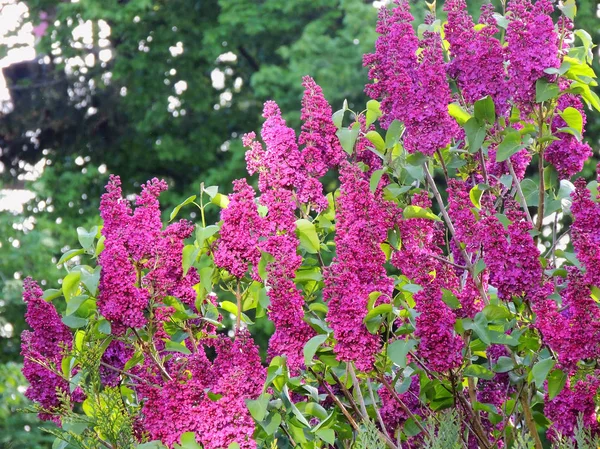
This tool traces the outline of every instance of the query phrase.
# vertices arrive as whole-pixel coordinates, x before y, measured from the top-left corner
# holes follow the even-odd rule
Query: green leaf
[[[341,109],[337,111],[332,115],[332,120],[338,130],[342,128],[343,120],[345,112],[345,109]]]
[[[380,107],[380,103],[375,100],[370,100],[367,102],[366,121],[366,126],[367,128],[379,118],[382,114]]]
[[[350,128],[342,128],[337,131],[336,134],[338,137],[341,145],[344,150],[347,154],[352,155],[353,153],[354,145],[359,135],[360,127],[354,125]]]
[[[546,78],[542,77],[536,81],[536,102],[539,103],[555,98],[559,95],[560,91],[558,85],[554,83],[550,83]]]
[[[206,227],[198,226],[196,228],[196,241],[199,246],[202,247],[205,241],[211,237],[219,231],[219,226],[215,225],[210,225]]]
[[[314,223],[313,223],[306,219],[298,219],[296,222],[296,232],[299,238],[301,247],[311,254],[315,254],[318,253],[320,247],[320,243],[319,239]]]
[[[76,312],[79,308],[89,297],[88,295],[79,295],[77,296],[72,297],[67,301],[67,305],[65,313],[67,316],[72,314]]]
[[[110,335],[111,333],[111,323],[105,319],[103,317],[98,323],[98,331],[106,335]]]
[[[263,428],[268,435],[273,435],[280,425],[282,420],[281,416],[278,412],[274,412],[269,415],[269,419],[264,421],[260,423]]]
[[[417,345],[418,341],[411,339],[407,340],[397,340],[388,345],[387,352],[388,356],[392,362],[402,368],[406,368],[407,357],[408,353]]]
[[[504,373],[512,370],[515,366],[513,360],[509,357],[504,356],[500,356],[497,361],[493,368],[494,372],[499,373]]]
[[[184,344],[175,342],[171,340],[166,340],[165,338],[165,350],[171,352],[176,352],[186,354],[191,354],[191,352]]]
[[[303,350],[305,365],[308,366],[312,366],[314,357],[319,347],[327,340],[328,336],[326,335],[316,335],[309,340],[305,345]]]
[[[370,189],[373,194],[376,190],[382,177],[386,170],[387,169],[378,169],[380,170],[375,170],[371,176],[370,183]]]
[[[509,24],[509,20],[505,18],[506,17],[500,14],[501,13],[494,12],[493,15],[494,19],[495,19],[498,26],[506,30]]]
[[[468,142],[469,146],[469,152],[472,153],[479,151],[485,139],[486,135],[486,130],[485,123],[481,120],[475,117],[472,117],[465,123],[464,127]]]
[[[169,221],[172,221],[178,214],[181,208],[186,205],[192,203],[196,199],[196,195],[192,195],[185,200],[174,208],[170,215]]]
[[[474,275],[476,276],[480,274],[486,267],[486,266],[485,262],[483,258],[480,258],[477,262],[474,267]]]
[[[211,199],[211,203],[214,204],[223,209],[227,207],[230,201],[228,196],[220,193],[218,193],[213,197]]]
[[[320,429],[316,431],[316,435],[322,440],[329,444],[329,445],[334,446],[335,440],[335,431],[332,429],[328,428],[326,429]]]
[[[393,120],[389,126],[386,133],[385,140],[385,144],[386,148],[391,148],[399,142],[399,139],[403,129],[403,124],[397,120]]]
[[[472,364],[467,366],[463,372],[464,375],[468,377],[473,377],[482,379],[489,380],[493,379],[495,375],[493,372],[481,365]]]
[[[364,323],[378,316],[386,314],[392,312],[393,308],[393,305],[388,303],[384,303],[377,306],[368,312],[363,320]]]
[[[203,449],[196,441],[195,434],[194,432],[186,432],[181,435],[180,440],[180,444],[175,444],[174,447],[176,449]]]
[[[448,305],[451,309],[457,309],[461,308],[461,304],[458,299],[452,292],[452,291],[446,289],[442,289],[443,294],[442,297],[443,302]]]
[[[62,290],[56,289],[46,289],[43,294],[43,298],[46,302],[50,302],[54,299],[59,298],[62,294]]]
[[[419,206],[411,205],[406,207],[403,211],[403,216],[405,219],[416,218],[427,219],[437,221],[441,221],[441,219],[427,209],[421,207]]]
[[[62,322],[70,328],[72,329],[76,329],[81,328],[87,325],[88,321],[87,319],[82,318],[72,315],[68,316],[66,316],[62,317]]]
[[[480,204],[480,200],[483,194],[486,189],[482,189],[481,184],[475,186],[470,190],[469,195],[472,203],[477,209],[481,208]]]
[[[267,393],[264,393],[255,400],[246,399],[246,405],[252,416],[257,422],[261,422],[265,418],[267,410],[268,405],[271,398],[271,395]]]
[[[539,185],[530,178],[526,178],[521,181],[521,188],[525,197],[528,206],[537,206],[539,202]]]
[[[552,400],[561,392],[565,385],[568,377],[566,373],[559,369],[555,369],[547,376],[548,382],[548,391],[549,399]]]
[[[183,249],[182,260],[183,275],[184,277],[195,262],[200,251],[200,248],[193,245],[186,245]]]
[[[57,265],[61,265],[63,264],[69,260],[77,256],[85,253],[85,250],[81,248],[77,249],[73,249],[68,251],[63,254],[57,263]]]
[[[535,383],[538,387],[542,387],[544,382],[550,371],[554,366],[556,362],[553,359],[550,358],[541,360],[535,364],[531,370],[531,377]]]
[[[96,259],[103,250],[105,246],[105,237],[103,234],[99,239],[96,245],[96,248],[94,253],[94,257],[96,257]]]
[[[465,124],[472,116],[466,111],[457,103],[449,103],[448,106],[448,111],[449,115],[455,119],[459,125],[464,126]]]
[[[473,330],[477,335],[482,342],[487,345],[491,344],[491,342],[489,334],[488,323],[487,319],[483,313],[479,312],[475,316],[474,320],[464,319],[463,322],[463,327],[468,330]]]
[[[581,112],[575,108],[569,106],[559,113],[560,115],[567,124],[567,126],[574,129],[578,131],[580,136],[583,132],[583,118]]]
[[[511,128],[506,135],[503,140],[498,146],[496,152],[496,162],[502,162],[507,160],[513,155],[525,147],[521,140],[521,136],[519,132]]]
[[[486,318],[491,321],[498,320],[507,319],[511,317],[511,313],[506,307],[493,304],[489,304],[482,311]]]
[[[375,148],[379,153],[383,154],[385,150],[385,143],[383,139],[377,131],[371,130],[373,131],[366,132],[368,133],[364,136],[375,146]]]
[[[582,140],[582,136],[580,132],[574,128],[568,127],[561,127],[556,130],[557,133],[565,133],[570,134],[576,137],[577,140],[580,141]]]
[[[68,302],[79,287],[79,282],[81,277],[81,273],[75,271],[70,273],[63,279],[62,286],[62,291],[65,298],[67,302]]]
[[[564,0],[560,3],[559,3],[558,7],[562,12],[565,16],[572,20],[574,20],[575,16],[577,12],[577,8],[575,0]]]
[[[486,96],[486,97],[482,99],[475,102],[474,107],[474,116],[478,119],[489,124],[494,124],[496,118],[495,105],[493,100],[490,96]]]
[[[90,294],[90,295],[95,296],[97,292],[100,276],[101,267],[97,266],[93,272],[89,272],[88,269],[84,268],[80,271],[81,277],[81,281]]]
[[[98,232],[98,226],[93,226],[89,232],[84,227],[78,227],[77,230],[78,239],[83,249],[87,250],[91,249],[95,238]]]

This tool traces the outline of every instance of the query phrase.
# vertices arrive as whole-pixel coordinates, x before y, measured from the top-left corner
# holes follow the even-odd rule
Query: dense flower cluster
[[[506,30],[507,52],[506,57],[508,64],[509,87],[513,100],[522,112],[526,112],[530,110],[535,99],[535,85],[537,80],[547,75],[544,70],[551,67],[559,67],[561,62],[559,58],[559,36],[556,32],[554,24],[550,15],[555,10],[550,0],[539,0],[533,4],[528,0],[510,0],[507,7],[507,15],[510,20]]]
[[[296,370],[303,366],[303,346],[315,333],[304,320],[304,298],[294,282],[295,273],[302,263],[302,258],[297,252],[299,241],[295,233],[296,225],[295,211],[297,207],[294,187],[302,184],[302,175],[300,171],[302,167],[301,155],[296,144],[294,131],[287,126],[277,105],[273,102],[266,102],[263,115],[266,119],[261,134],[266,148],[256,160],[261,168],[259,175],[259,187],[261,191],[260,203],[268,209],[263,233],[265,240],[260,243],[260,250],[270,254],[274,260],[267,265],[270,306],[268,315],[275,325],[276,330],[270,340],[268,352],[272,355],[286,355],[290,369]],[[250,165],[249,172],[253,169]]]
[[[552,423],[549,433],[550,438],[555,438],[560,435],[565,436],[572,436],[580,415],[583,419],[584,428],[589,430],[593,433],[598,432],[598,426],[595,397],[600,386],[600,382],[597,377],[589,376],[587,378],[577,381],[574,386],[567,384],[563,390],[553,399],[547,401],[544,408],[544,412],[547,417]]]
[[[413,282],[421,286],[422,290],[415,294],[416,310],[418,311],[416,335],[420,338],[419,352],[432,370],[442,372],[458,367],[461,362],[462,339],[454,332],[455,316],[450,308],[442,300],[442,289],[458,290],[458,280],[451,266],[439,260],[444,254],[440,246],[443,242],[442,230],[432,220],[417,218],[400,221],[399,226],[403,246],[393,254],[392,263]],[[425,208],[431,207],[431,201],[425,192],[413,195],[413,206]]]
[[[569,273],[568,283],[562,294],[562,311],[558,311],[554,301],[548,300],[541,304],[535,304],[535,310],[538,315],[538,327],[548,345],[557,353],[560,364],[567,371],[574,372],[578,361],[597,358],[600,354],[600,309],[592,298],[589,286],[585,283],[582,275],[577,270],[570,268]],[[571,330],[577,328],[577,333]]]
[[[591,285],[600,285],[600,240],[597,230],[600,229],[600,205],[593,200],[584,179],[578,179],[575,183],[575,190],[572,194],[572,202],[571,211],[574,218],[571,230],[572,243],[578,258],[585,268],[585,281]]]
[[[254,189],[250,187],[245,179],[233,181],[234,191],[229,197],[230,203],[221,213],[222,225],[220,231],[220,235],[214,255],[215,265],[227,269],[232,275],[240,278],[244,276],[248,270],[248,265],[253,266],[252,276],[255,280],[259,280],[258,269],[261,254],[258,245],[262,231],[263,221],[258,212]]]
[[[524,213],[516,202],[512,200],[506,200],[506,216],[511,221],[506,230],[496,215],[489,215],[482,219],[481,228],[481,239],[484,252],[484,260],[490,274],[489,282],[498,289],[499,296],[504,299],[510,299],[512,295],[530,297],[536,294],[540,286],[542,275],[542,269],[539,259],[539,252],[529,232],[532,228],[532,224],[527,221]]]
[[[488,95],[492,97],[499,113],[504,114],[508,107],[508,90],[504,65],[504,54],[501,43],[494,36],[498,30],[493,14],[493,6],[489,4],[483,5],[479,23],[485,26],[481,29],[476,31],[474,22],[466,9],[466,0],[449,0],[444,3],[444,9],[448,14],[448,20],[444,28],[446,38],[450,44],[451,61],[448,66],[448,75],[456,80],[462,96],[467,103],[473,103]]]
[[[331,107],[324,97],[321,87],[309,76],[304,76],[303,83],[305,90],[302,102],[301,120],[303,120],[302,131],[299,136],[298,143],[305,146],[302,152],[303,164],[308,176],[298,190],[298,198],[300,202],[314,205],[316,211],[320,211],[326,208],[328,203],[323,194],[323,186],[317,179],[324,175],[329,168],[337,167],[345,158],[345,154],[336,135],[337,128],[333,122]]]
[[[411,23],[414,19],[410,12],[409,3],[405,0],[396,0],[397,7],[392,10],[385,8],[380,9],[376,30],[380,35],[375,44],[375,53],[364,56],[363,64],[369,68],[369,78],[377,81],[366,86],[364,91],[372,98],[377,98],[381,100],[381,110],[383,114],[381,124],[383,128],[388,128],[392,121],[396,119],[403,121],[407,116],[407,111],[412,108],[413,97],[412,92],[413,73],[417,62],[416,53],[419,44]]]
[[[60,420],[56,414],[59,408],[63,405],[60,400],[59,393],[69,398],[69,383],[60,376],[62,356],[72,348],[72,336],[68,327],[63,323],[53,304],[46,302],[43,298],[43,292],[31,277],[24,280],[24,291],[23,298],[27,306],[26,321],[32,330],[22,332],[22,347],[21,354],[24,358],[23,374],[30,384],[25,394],[27,398],[38,403],[41,409],[38,415],[42,420],[51,420],[60,425]],[[84,399],[81,390],[77,388],[70,396],[72,402],[80,402]]]
[[[381,108],[383,113],[382,126],[387,127],[395,118],[405,123],[404,145],[410,153],[418,151],[431,156],[436,150],[446,147],[458,132],[457,124],[449,115],[447,106],[450,101],[450,89],[446,78],[442,44],[439,33],[425,30],[423,40],[419,43],[410,24],[412,18],[406,0],[397,0],[398,7],[391,13],[382,7],[377,30],[381,35],[378,39],[375,53],[364,57],[364,64],[370,67],[369,77],[377,82],[366,87],[367,94],[374,98],[382,98]],[[416,54],[418,46],[421,50],[417,58]]]
[[[339,360],[354,361],[358,369],[367,370],[373,365],[375,354],[379,351],[380,345],[379,337],[370,333],[363,322],[366,315],[370,293],[380,292],[380,302],[389,302],[393,289],[393,280],[387,276],[384,266],[385,256],[379,245],[387,238],[387,231],[393,224],[393,218],[381,199],[370,192],[369,186],[358,166],[347,162],[341,166],[341,178],[340,195],[337,201],[336,257],[325,275],[325,287],[323,295],[329,306],[327,319],[333,330],[337,343],[334,349]]]
[[[212,364],[203,351],[176,359],[171,365],[169,372],[172,378],[159,386],[147,388],[144,406],[142,410],[144,427],[150,434],[153,439],[159,439],[170,448],[179,441],[182,433],[190,431],[195,432],[197,441],[207,449],[217,449],[225,447],[236,441],[241,449],[256,449],[256,443],[252,438],[254,423],[245,404],[245,399],[254,399],[260,395],[266,372],[261,365],[258,349],[247,332],[242,330],[233,341],[225,337],[221,337],[213,343],[217,355]]]
[[[592,149],[588,144],[579,140],[577,136],[566,132],[558,132],[557,136],[559,140],[552,142],[550,146],[545,150],[544,156],[546,160],[555,166],[561,178],[569,178],[578,172],[581,171],[586,160],[592,156]],[[566,94],[559,98],[557,108],[557,112],[565,112],[565,109],[572,108],[581,114],[582,120],[582,134],[585,129],[586,117],[581,100],[575,96],[570,94]],[[552,125],[553,132],[557,132],[558,129],[568,127],[567,123],[558,113],[554,118]]]
[[[185,221],[171,224],[163,232],[158,197],[167,187],[165,182],[154,179],[142,186],[142,192],[136,201],[137,208],[132,213],[130,203],[122,197],[120,178],[112,176],[101,201],[100,212],[105,224],[101,232],[105,238],[105,247],[99,257],[99,264],[102,268],[99,287],[98,306],[103,316],[111,322],[114,334],[123,334],[128,327],[138,328],[144,326],[147,321],[144,312],[151,298],[160,302],[165,295],[176,296],[186,303],[191,304],[195,301],[196,295],[193,286],[199,282],[197,271],[193,267],[184,275],[182,265],[183,240],[192,234],[194,226]]]

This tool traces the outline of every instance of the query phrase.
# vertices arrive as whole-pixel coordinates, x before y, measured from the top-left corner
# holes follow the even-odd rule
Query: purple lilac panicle
[[[558,68],[560,64],[559,53],[559,36],[550,15],[554,8],[550,0],[539,0],[533,5],[530,0],[510,0],[507,7],[507,16],[510,20],[506,33],[506,40],[508,44],[506,51],[506,56],[508,63],[509,86],[513,100],[523,114],[531,110],[535,101],[535,85],[538,79],[549,76],[543,70],[552,67]]]
[[[329,306],[327,320],[332,327],[337,344],[334,349],[339,360],[354,361],[359,370],[370,370],[374,362],[374,358],[381,346],[380,338],[370,333],[362,321],[366,315],[370,292],[381,292],[381,301],[388,302],[393,290],[393,280],[387,276],[384,266],[386,257],[379,245],[387,238],[387,230],[393,226],[390,210],[386,208],[383,199],[370,192],[368,182],[357,165],[346,162],[341,166],[341,184],[336,213],[336,255],[332,264],[325,273],[325,287],[323,295]]]
[[[493,4],[482,5],[482,13],[480,17],[480,23],[486,26],[477,32],[474,22],[468,12],[465,0],[449,0],[444,3],[444,9],[448,14],[448,20],[444,28],[446,38],[450,44],[451,61],[448,65],[448,75],[455,79],[465,101],[471,104],[489,95],[493,98],[498,114],[505,114],[508,109],[508,89],[504,64],[504,51],[500,42],[494,36],[498,30],[493,14]]]
[[[263,226],[263,220],[258,211],[258,207],[255,201],[255,191],[244,178],[233,182],[233,192],[229,197],[230,201],[228,205],[221,213],[222,224],[214,255],[215,265],[226,269],[234,276],[240,278],[244,276],[248,270],[248,264],[253,267],[251,275],[254,280],[260,280],[258,273],[258,264],[260,260],[259,239],[261,235]]]
[[[547,161],[554,165],[558,172],[561,178],[569,178],[583,169],[585,161],[592,156],[592,148],[585,142],[579,141],[576,136],[568,133],[560,132],[556,134],[561,140],[553,141],[545,151],[544,156]],[[552,130],[554,134],[558,129],[569,126],[558,113],[563,111],[569,107],[576,109],[581,115],[583,120],[582,135],[584,130],[586,122],[586,117],[581,100],[577,96],[570,94],[565,94],[558,99],[557,112],[552,123]]]
[[[225,447],[234,442],[242,449],[256,449],[256,443],[252,438],[255,425],[245,403],[245,399],[255,399],[260,395],[265,378],[265,370],[262,366],[258,349],[247,331],[239,331],[233,341],[222,336],[215,340],[207,340],[207,344],[213,345],[217,355],[214,362],[210,362],[203,351],[174,359],[169,371],[172,379],[159,387],[145,388],[145,400],[142,410],[144,427],[152,439],[159,439],[170,448],[180,441],[181,434],[191,431],[195,433],[197,442],[201,443],[205,449],[216,449]],[[157,380],[151,377],[152,383]]]
[[[57,393],[65,394],[73,402],[82,402],[83,394],[79,388],[69,395],[69,383],[53,371],[60,372],[62,359],[65,352],[70,350],[72,345],[72,336],[68,327],[62,323],[61,318],[52,303],[46,302],[43,298],[43,293],[36,282],[29,277],[24,280],[23,299],[27,305],[27,310],[25,318],[32,331],[24,330],[21,336],[21,354],[24,358],[23,367],[23,374],[29,383],[25,396],[39,405],[42,410],[38,415],[40,419],[53,421],[60,426],[61,421],[59,416],[55,414],[60,411],[61,404]]]

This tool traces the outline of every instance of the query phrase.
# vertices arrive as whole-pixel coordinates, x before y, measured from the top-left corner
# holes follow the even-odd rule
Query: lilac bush
[[[431,14],[416,28],[407,0],[399,0],[380,10],[375,51],[364,57],[371,81],[364,89],[371,99],[361,112],[345,106],[334,113],[314,79],[305,76],[299,136],[287,125],[276,102],[265,102],[263,130],[243,136],[248,173],[258,180],[237,179],[229,196],[205,185],[171,212],[167,226],[161,220],[159,196],[169,186],[156,178],[143,185],[134,202],[124,198],[118,176],[111,177],[100,205],[101,226],[77,230],[82,248],[65,253],[60,262],[67,272],[60,289],[41,290],[31,278],[24,282],[30,330],[23,333],[24,374],[31,384],[27,392],[41,418],[58,423],[56,447],[239,449],[290,447],[313,448],[503,448],[596,447],[600,430],[596,413],[600,383],[600,201],[596,184],[577,176],[593,151],[583,138],[587,112],[600,109],[591,62],[591,41],[586,31],[573,29],[574,1],[562,2],[558,12],[550,0],[508,0],[504,15],[485,4],[477,22],[468,14],[465,0],[446,1],[446,23]],[[268,320],[275,327],[262,360],[255,337]],[[174,221],[187,208],[198,208],[202,222]],[[206,224],[206,209],[220,209],[220,222]],[[331,192],[322,183],[324,175],[338,182]]]

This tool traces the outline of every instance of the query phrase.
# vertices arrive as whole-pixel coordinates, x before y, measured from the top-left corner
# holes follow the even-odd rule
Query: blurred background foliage
[[[62,254],[76,243],[75,227],[98,224],[97,205],[109,173],[121,175],[127,193],[137,192],[140,183],[154,176],[167,179],[171,189],[160,198],[168,211],[187,196],[198,192],[201,181],[227,192],[233,179],[246,176],[241,134],[260,128],[262,103],[269,98],[278,102],[290,124],[298,129],[302,75],[311,74],[317,82],[336,111],[345,99],[359,111],[366,100],[362,90],[367,78],[361,56],[374,48],[377,7],[386,2],[349,0],[89,0],[74,2],[50,0],[0,0],[0,8],[24,4],[29,12],[9,28],[34,27],[36,59],[13,63],[3,69],[11,99],[0,110],[0,187],[5,196],[0,198],[0,426],[0,443],[15,443],[14,447],[50,447],[34,416],[16,412],[28,404],[22,395],[24,382],[19,370],[19,336],[25,325],[21,289],[22,277],[33,276],[47,288],[57,282],[60,272],[56,264]],[[577,28],[587,29],[598,43],[600,28],[597,0],[578,0]],[[596,115],[589,118],[587,138],[597,151],[600,134],[600,118]],[[34,197],[20,208],[11,203],[11,189],[28,190]],[[0,58],[18,48],[6,36],[0,42]],[[424,0],[412,0],[414,15],[421,19],[427,10]],[[484,0],[468,0],[468,5],[475,16]],[[592,177],[597,159],[588,162],[584,175]],[[443,17],[441,0],[437,12]],[[594,67],[599,72],[597,52]]]

